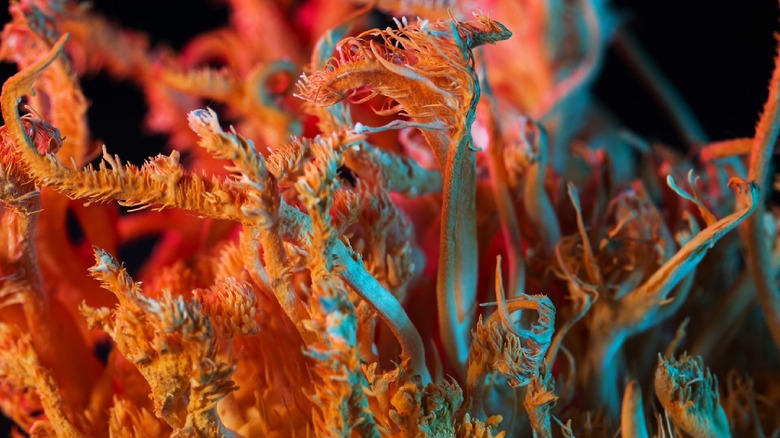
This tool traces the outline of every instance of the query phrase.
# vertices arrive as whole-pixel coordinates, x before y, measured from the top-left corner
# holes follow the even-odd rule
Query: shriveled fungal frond
[[[307,314],[301,303],[293,297],[293,289],[289,278],[288,259],[283,243],[282,223],[279,212],[281,200],[276,178],[267,170],[265,158],[257,152],[252,142],[234,132],[224,132],[220,126],[216,113],[209,109],[190,112],[188,125],[201,137],[199,145],[219,158],[229,160],[232,164],[226,169],[233,174],[232,186],[244,194],[245,201],[240,209],[245,220],[250,221],[264,249],[265,259],[264,271],[271,273],[270,283],[275,296],[286,313],[295,324],[304,339],[309,339],[308,332],[303,327],[303,321],[307,318]],[[256,259],[256,252],[248,250],[242,252],[247,261]]]
[[[453,381],[444,381],[439,384],[430,384],[424,387],[415,382],[407,382],[401,385],[390,400],[391,408],[390,415],[391,421],[405,433],[401,436],[421,436],[425,437],[448,436],[456,436],[455,431],[458,426],[457,422],[459,409],[463,401],[463,395],[458,385]]]
[[[531,384],[527,390],[525,403],[530,415],[537,419],[535,428],[549,429],[549,406],[556,398],[552,392],[553,381],[544,362],[544,357],[550,344],[554,329],[555,309],[548,297],[542,296],[519,295],[508,302],[504,302],[504,296],[499,259],[496,272],[496,291],[498,310],[490,316],[484,324],[480,318],[474,333],[469,356],[467,382],[468,393],[474,406],[474,415],[478,418],[485,418],[484,401],[489,395],[485,385],[486,373],[495,372],[501,374],[513,389]],[[539,315],[528,329],[518,327],[510,314],[522,310],[535,310]]]
[[[475,160],[470,132],[479,96],[479,87],[473,67],[472,49],[480,45],[500,41],[512,35],[503,25],[477,14],[476,20],[467,22],[420,21],[415,25],[405,24],[397,30],[371,31],[345,40],[336,46],[336,54],[324,68],[304,77],[300,83],[300,97],[318,105],[329,105],[348,99],[364,102],[380,94],[395,100],[399,104],[383,114],[404,115],[421,124],[443,123],[446,129],[424,130],[424,134],[444,173],[444,198],[437,291],[440,327],[447,357],[463,373],[468,347],[466,340],[472,323],[476,288],[476,264],[472,257],[477,252],[474,216],[475,184]],[[375,39],[381,40],[384,44],[374,43]]]
[[[517,120],[515,141],[522,145],[529,155],[528,166],[524,173],[523,200],[527,215],[536,227],[545,252],[550,253],[561,236],[559,221],[555,215],[551,201],[546,189],[546,178],[549,162],[548,135],[543,126],[523,116]]]
[[[529,382],[523,404],[529,416],[530,424],[535,437],[548,437],[552,436],[551,425],[551,411],[555,406],[558,399],[554,392],[554,380],[549,370],[543,365]]]
[[[518,296],[524,288],[526,279],[525,264],[523,257],[523,242],[516,210],[511,198],[510,189],[510,179],[506,161],[515,161],[503,159],[507,149],[503,142],[503,134],[496,99],[488,85],[487,81],[483,79],[482,87],[485,95],[484,106],[488,108],[485,115],[488,140],[487,152],[488,152],[490,174],[492,183],[491,187],[500,219],[503,237],[508,249],[507,260],[509,264],[508,274],[509,276],[508,293],[510,297]]]
[[[456,431],[456,436],[460,438],[502,438],[506,436],[506,431],[500,431],[494,433],[504,419],[500,416],[491,416],[484,422],[472,417],[467,413],[466,413],[461,423]]]
[[[368,413],[366,396],[367,382],[362,372],[357,345],[357,321],[354,308],[339,282],[334,280],[326,281],[320,277],[313,286],[313,294],[310,305],[312,317],[306,324],[308,329],[320,336],[320,340],[309,347],[307,353],[314,361],[312,371],[318,384],[311,398],[314,405],[314,429],[318,436],[348,436],[354,434],[367,437],[380,437],[372,418]]]
[[[63,36],[46,56],[11,78],[3,85],[2,100],[2,114],[7,123],[8,133],[30,174],[36,181],[46,186],[51,186],[73,198],[83,198],[92,202],[116,200],[123,205],[140,208],[144,208],[155,205],[161,208],[175,207],[198,211],[202,214],[225,219],[244,220],[235,200],[243,197],[235,188],[222,187],[216,179],[209,181],[188,173],[179,165],[179,154],[175,152],[168,156],[159,156],[149,161],[141,168],[123,164],[104,150],[104,160],[96,171],[90,165],[81,171],[66,166],[53,154],[41,156],[33,143],[25,134],[16,103],[31,89],[34,81],[58,55],[68,38]]]
[[[704,229],[689,241],[673,256],[640,286],[626,297],[626,302],[631,302],[638,313],[656,306],[664,301],[672,290],[684,277],[699,264],[710,248],[727,233],[735,228],[754,212],[757,205],[759,193],[758,186],[754,183],[750,183],[737,179],[732,179],[729,184],[736,193],[739,210],[721,219]],[[625,312],[621,317],[630,315]],[[648,300],[655,300],[652,305]],[[679,300],[681,296],[674,299]]]
[[[3,323],[0,327],[0,378],[4,383],[0,392],[3,408],[7,408],[13,415],[13,420],[39,431],[42,436],[54,436],[70,438],[79,438],[91,435],[87,422],[80,412],[73,412],[63,398],[59,388],[49,370],[41,364],[32,344],[30,336],[20,334],[18,330]],[[38,404],[45,414],[42,418],[33,411]],[[12,406],[4,406],[12,400],[19,404]]]
[[[164,419],[174,430],[174,436],[232,434],[221,422],[215,406],[218,401],[237,389],[231,378],[234,366],[218,353],[218,343],[211,318],[202,312],[199,302],[188,303],[181,297],[173,297],[167,292],[158,300],[146,297],[141,291],[140,287],[110,255],[99,249],[95,249],[96,264],[91,269],[91,273],[107,289],[116,295],[120,305],[112,311],[106,308],[94,309],[82,304],[81,310],[92,328],[101,328],[113,338],[122,354],[137,367],[151,387],[156,415]]]

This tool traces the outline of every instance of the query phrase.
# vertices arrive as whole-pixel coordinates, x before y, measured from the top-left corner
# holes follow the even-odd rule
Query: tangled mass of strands
[[[16,436],[57,437],[533,437],[765,436],[780,431],[780,288],[780,212],[770,206],[771,164],[780,129],[780,57],[770,80],[768,96],[753,137],[709,140],[684,104],[628,37],[619,35],[619,21],[602,0],[402,1],[380,0],[358,6],[346,1],[229,0],[230,25],[190,39],[179,54],[111,22],[85,4],[67,0],[18,0],[10,2],[10,22],[3,27],[0,57],[18,70],[3,86],[0,150],[0,408]],[[589,94],[609,42],[617,38],[634,56],[686,140],[687,153],[632,135]],[[90,133],[81,79],[98,73],[135,84],[148,100],[147,129],[166,135],[170,151],[138,166],[125,162]],[[155,236],[138,269],[122,266],[121,247]],[[387,29],[371,29],[371,16],[399,17]]]

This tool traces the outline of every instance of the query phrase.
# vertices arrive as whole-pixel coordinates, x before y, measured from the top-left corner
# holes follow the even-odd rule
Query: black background
[[[751,136],[765,98],[775,50],[773,32],[778,32],[778,2],[771,0],[656,0],[640,1],[618,0],[611,3],[621,21],[637,35],[652,57],[677,87],[699,118],[712,140]],[[91,102],[89,117],[93,137],[106,143],[110,150],[135,163],[140,163],[147,156],[161,150],[166,139],[144,133],[141,121],[146,109],[142,94],[132,85],[99,75],[83,79],[84,90]],[[228,11],[224,2],[199,0],[101,0],[93,2],[95,8],[125,27],[147,31],[153,44],[165,44],[177,49],[193,36],[227,23]],[[681,143],[663,114],[614,52],[610,50],[595,88],[596,96],[617,114],[629,128],[649,139],[675,145]],[[14,73],[14,65],[0,64],[0,80]],[[8,21],[4,10],[0,20]]]

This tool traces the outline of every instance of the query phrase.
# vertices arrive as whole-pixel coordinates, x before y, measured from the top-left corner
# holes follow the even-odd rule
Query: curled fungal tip
[[[216,114],[210,107],[205,109],[198,109],[191,111],[188,115],[188,122],[191,129],[200,135],[200,131],[204,128],[213,128],[218,125],[218,119]]]

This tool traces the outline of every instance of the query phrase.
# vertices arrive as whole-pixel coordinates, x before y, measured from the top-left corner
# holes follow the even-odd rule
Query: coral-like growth
[[[780,346],[778,210],[769,208],[769,168],[779,133],[780,57],[755,136],[711,142],[689,109],[601,0],[377,1],[354,6],[346,0],[229,0],[230,25],[192,38],[180,52],[151,44],[144,34],[123,29],[76,0],[15,0],[8,5],[12,20],[3,28],[0,57],[19,68],[2,86],[0,154],[0,410],[18,436],[95,437],[497,437],[614,436],[619,427],[624,435],[761,436],[780,427],[776,346],[754,341],[771,333]],[[608,43],[614,41],[660,101],[690,150],[687,155],[628,133],[588,93]],[[135,166],[112,153],[121,145],[98,145],[86,116],[90,100],[81,83],[99,72],[140,88],[148,103],[147,128],[166,137],[170,150]],[[377,17],[393,18],[394,27],[373,30]],[[154,241],[132,255],[126,250],[142,240]],[[697,355],[673,358],[680,345]],[[727,373],[725,392],[717,385],[719,373]],[[764,318],[752,318],[755,300]],[[747,365],[741,357],[766,357]],[[646,396],[654,385],[657,402]]]

